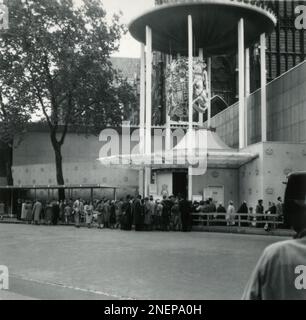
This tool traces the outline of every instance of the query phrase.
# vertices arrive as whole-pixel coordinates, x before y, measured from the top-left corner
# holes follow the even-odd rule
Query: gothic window
[[[300,32],[295,32],[295,52],[300,53],[301,51],[301,41]]]
[[[273,54],[272,57],[271,73],[273,79],[277,77],[277,58],[275,54]]]
[[[294,63],[293,56],[291,55],[289,56],[288,57],[288,70],[294,67]]]
[[[281,57],[281,73],[287,72],[286,71],[286,58],[283,54]]]
[[[294,41],[293,43],[294,35],[294,31],[288,31],[287,36],[287,51],[289,52],[293,52],[294,50]]]
[[[281,17],[284,17],[284,2],[283,1],[279,1],[279,12]]]
[[[285,30],[283,29],[281,29],[280,34],[280,50],[281,52],[285,52],[286,50],[286,39]]]

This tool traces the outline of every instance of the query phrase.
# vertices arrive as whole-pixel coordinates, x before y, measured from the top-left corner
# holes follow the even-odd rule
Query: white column
[[[199,51],[199,59],[203,61],[204,59],[204,53],[203,48],[200,48]],[[199,112],[199,126],[202,126],[203,124],[203,113]]]
[[[267,140],[267,115],[266,94],[266,81],[267,83],[266,76],[266,38],[264,33],[260,37],[260,50],[261,70],[261,124],[262,142],[266,142]]]
[[[146,109],[145,107],[146,113],[145,117],[146,119],[146,135],[145,150],[146,154],[152,153],[151,152],[151,138],[152,116],[152,91],[151,93],[152,87],[152,33],[151,28],[147,26],[146,29],[146,95],[145,99],[146,103]]]
[[[211,126],[211,98],[212,96],[211,91],[212,87],[211,82],[211,77],[212,59],[210,58],[208,58],[207,72],[208,76],[208,100],[209,98],[208,105],[208,113],[207,128],[210,128]]]
[[[189,130],[192,130],[193,126],[193,103],[192,105],[193,99],[193,38],[192,21],[192,17],[190,14],[188,17],[188,98],[189,118]]]
[[[171,149],[171,127],[170,123],[171,119],[169,115],[169,111],[171,110],[166,110],[166,129],[165,146],[165,150],[167,151]],[[172,61],[172,57],[171,55],[167,55],[167,64],[170,64]]]
[[[193,127],[193,103],[192,105],[193,99],[193,41],[192,16],[188,14],[188,71],[189,69],[188,76],[188,94],[189,120],[189,124],[188,129],[190,134],[191,134]],[[193,182],[192,175],[192,168],[193,167],[189,166],[188,171],[188,199],[192,201],[192,194],[193,190],[192,186]]]
[[[151,93],[152,87],[152,31],[150,27],[146,25],[146,84],[146,95],[145,99],[146,103],[145,111],[146,125],[146,130],[145,136],[146,134],[145,145],[145,151],[146,155],[151,154],[152,150],[151,151],[152,139],[151,133],[152,123],[152,91]],[[148,166],[145,171],[145,196],[149,196],[149,192],[150,180],[151,171]]]
[[[245,146],[249,145],[248,144],[248,98],[250,94],[250,54],[249,49],[248,47],[245,51]]]
[[[244,20],[240,19],[238,26],[238,61],[239,83],[239,148],[241,149],[245,147],[245,132],[244,134],[245,126],[245,113],[244,115],[245,109],[245,78],[244,80],[245,72],[244,49]]]
[[[140,75],[140,153],[142,154],[146,153],[144,148],[145,144],[145,135],[144,131],[145,125],[145,102],[146,97],[145,92],[146,88],[145,83],[145,76],[146,78],[145,71],[145,45],[141,43],[141,54]]]
[[[141,45],[141,55],[140,76],[140,134],[140,139],[139,148],[140,154],[145,154],[145,96],[146,98],[145,92],[146,88],[145,83],[146,74],[145,73],[145,46],[142,42]],[[145,178],[145,170],[141,169],[139,172],[139,184],[140,194],[145,197],[145,189],[146,189],[144,176]]]

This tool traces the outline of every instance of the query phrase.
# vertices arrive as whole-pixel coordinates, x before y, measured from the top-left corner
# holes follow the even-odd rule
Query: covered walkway
[[[38,192],[42,191],[46,192],[46,201],[48,202],[54,199],[58,198],[58,190],[65,190],[65,198],[67,199],[74,198],[78,197],[78,192],[83,191],[87,191],[89,195],[88,197],[92,202],[94,199],[94,191],[101,191],[101,198],[102,196],[102,191],[108,191],[112,193],[112,199],[117,201],[117,191],[122,188],[118,186],[102,185],[66,185],[62,186],[54,185],[43,185],[39,186],[33,185],[22,185],[18,186],[0,186],[0,202],[3,202],[5,205],[5,215],[12,217],[15,215],[15,210],[17,203],[18,199],[29,199],[35,201],[40,198]],[[137,192],[139,186],[131,186],[131,188],[135,189],[135,192]]]

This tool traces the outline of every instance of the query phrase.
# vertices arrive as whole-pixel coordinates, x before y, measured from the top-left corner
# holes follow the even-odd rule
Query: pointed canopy
[[[257,154],[250,153],[231,148],[224,143],[217,134],[217,133],[211,130],[200,129],[188,132],[174,148],[167,151],[163,150],[148,154],[132,154],[116,155],[98,159],[102,165],[106,166],[125,167],[137,170],[144,167],[150,167],[154,169],[188,168],[191,163],[195,165],[200,162],[208,167],[219,168],[238,168],[244,164],[258,157]]]

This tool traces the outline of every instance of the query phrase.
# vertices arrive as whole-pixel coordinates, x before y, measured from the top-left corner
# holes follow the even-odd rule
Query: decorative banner
[[[181,120],[188,117],[188,58],[180,58],[173,60],[168,65],[166,71],[166,99],[167,109],[171,118],[176,117]],[[207,110],[209,100],[208,89],[208,78],[206,68],[207,66],[202,59],[195,58],[193,65],[193,107],[196,112],[203,113]]]

